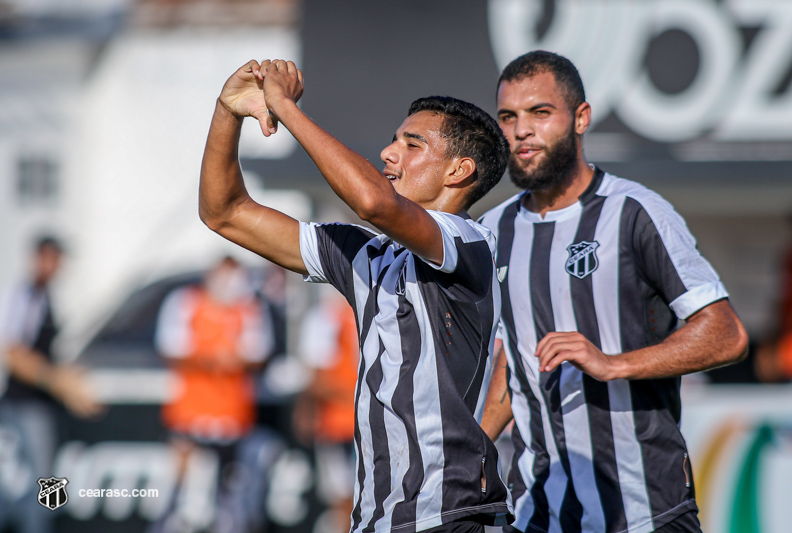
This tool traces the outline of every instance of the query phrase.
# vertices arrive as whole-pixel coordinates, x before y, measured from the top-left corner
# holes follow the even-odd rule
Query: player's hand
[[[263,77],[263,92],[270,117],[275,118],[273,123],[277,129],[277,107],[285,101],[295,103],[299,100],[303,93],[304,86],[302,73],[293,62],[276,59],[272,61],[266,60],[261,63],[261,73]]]
[[[219,103],[235,116],[240,117],[252,116],[258,120],[265,136],[272,134],[276,128],[274,120],[269,116],[263,90],[263,76],[262,67],[256,60],[251,60],[240,68],[226,81],[219,98]]]
[[[607,381],[616,378],[616,370],[613,357],[604,354],[580,333],[576,332],[550,332],[538,343],[535,355],[539,358],[539,372],[550,372],[559,366],[562,362],[567,361],[575,367],[598,380]]]

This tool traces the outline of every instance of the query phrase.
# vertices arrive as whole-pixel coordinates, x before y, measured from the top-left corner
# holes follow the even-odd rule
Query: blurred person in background
[[[0,300],[0,349],[7,380],[3,382],[4,392],[0,398],[0,427],[2,431],[2,455],[5,461],[3,468],[13,468],[16,473],[9,481],[4,474],[0,486],[0,526],[26,533],[51,532],[53,512],[39,504],[36,495],[40,489],[36,479],[53,477],[52,463],[58,439],[58,401],[77,417],[91,417],[100,413],[103,408],[96,400],[82,372],[74,366],[56,363],[51,347],[58,332],[50,295],[50,284],[60,269],[63,256],[63,246],[53,236],[43,236],[36,241],[32,254],[28,278],[7,289]]]
[[[330,514],[321,531],[339,533],[349,531],[353,500],[354,456],[353,444],[354,434],[354,400],[359,360],[359,344],[354,312],[348,302],[335,290],[321,290],[330,287],[320,286],[320,300],[306,315],[302,325],[299,352],[300,359],[312,374],[309,383],[297,399],[293,414],[295,436],[304,444],[315,449],[318,496],[330,509]]]
[[[780,275],[780,301],[775,315],[777,322],[769,338],[759,345],[756,352],[755,371],[759,380],[767,383],[784,382],[792,380],[792,242],[787,249],[782,264]],[[792,224],[792,215],[788,220]]]
[[[496,359],[482,424],[493,440],[514,417],[513,440],[515,451],[509,480],[517,517],[504,531],[660,532],[700,532],[691,467],[685,441],[679,429],[681,413],[680,375],[738,362],[746,355],[747,335],[716,272],[700,254],[686,224],[667,201],[640,184],[608,174],[585,161],[582,139],[590,124],[591,113],[577,69],[567,58],[539,49],[515,59],[503,71],[497,85],[498,121],[512,148],[509,166],[511,180],[523,191],[485,214],[481,221],[498,236],[497,268],[503,299],[500,335],[503,348]]]
[[[166,358],[175,378],[175,387],[170,401],[163,406],[162,416],[179,463],[178,471],[181,478],[193,453],[209,449],[215,452],[219,461],[218,499],[219,505],[216,529],[221,530],[227,526],[218,522],[233,520],[228,514],[234,505],[229,499],[235,476],[237,445],[253,428],[256,417],[254,374],[261,370],[271,353],[273,345],[272,325],[265,307],[255,295],[246,270],[233,258],[225,257],[207,273],[202,284],[176,289],[164,299],[158,318],[155,340],[158,351]],[[172,509],[166,520],[179,520],[178,509]]]

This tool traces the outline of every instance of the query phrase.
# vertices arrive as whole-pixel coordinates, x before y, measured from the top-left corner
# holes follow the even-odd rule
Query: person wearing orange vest
[[[232,476],[236,444],[251,431],[255,423],[256,411],[253,372],[264,365],[273,347],[272,325],[268,315],[250,286],[246,270],[234,258],[224,257],[207,275],[201,285],[178,288],[166,297],[159,312],[155,341],[158,350],[166,359],[172,371],[174,384],[171,396],[162,409],[162,418],[178,458],[178,470],[181,477],[192,454],[201,449],[213,449],[218,455],[221,483],[218,490],[223,491],[223,481]]]

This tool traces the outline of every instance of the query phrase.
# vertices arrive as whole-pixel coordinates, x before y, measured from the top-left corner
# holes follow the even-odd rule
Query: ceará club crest
[[[581,242],[569,245],[567,248],[569,256],[565,264],[565,269],[569,274],[582,280],[596,270],[598,266],[598,260],[596,250],[600,246],[598,242],[582,241]]]

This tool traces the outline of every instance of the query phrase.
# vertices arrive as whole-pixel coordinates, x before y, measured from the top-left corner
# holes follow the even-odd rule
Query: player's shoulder
[[[427,210],[427,213],[436,221],[443,231],[449,234],[453,237],[457,237],[461,238],[463,242],[469,242],[482,240],[486,240],[490,237],[491,232],[488,228],[473,220],[466,214],[455,214],[439,211]]]
[[[505,211],[511,206],[519,203],[524,192],[519,192],[496,206],[487,211],[479,218],[477,222],[492,230],[497,230],[497,227]]]
[[[337,222],[311,222],[307,223],[303,223],[305,228],[315,235],[321,241],[332,241],[338,244],[343,242],[347,245],[353,245],[362,246],[366,244],[383,244],[387,239],[387,237],[367,227],[358,224]]]
[[[659,215],[666,212],[674,212],[673,206],[661,195],[643,184],[636,181],[616,176],[606,172],[597,191],[597,195],[617,199],[628,199],[642,208],[650,214]]]

